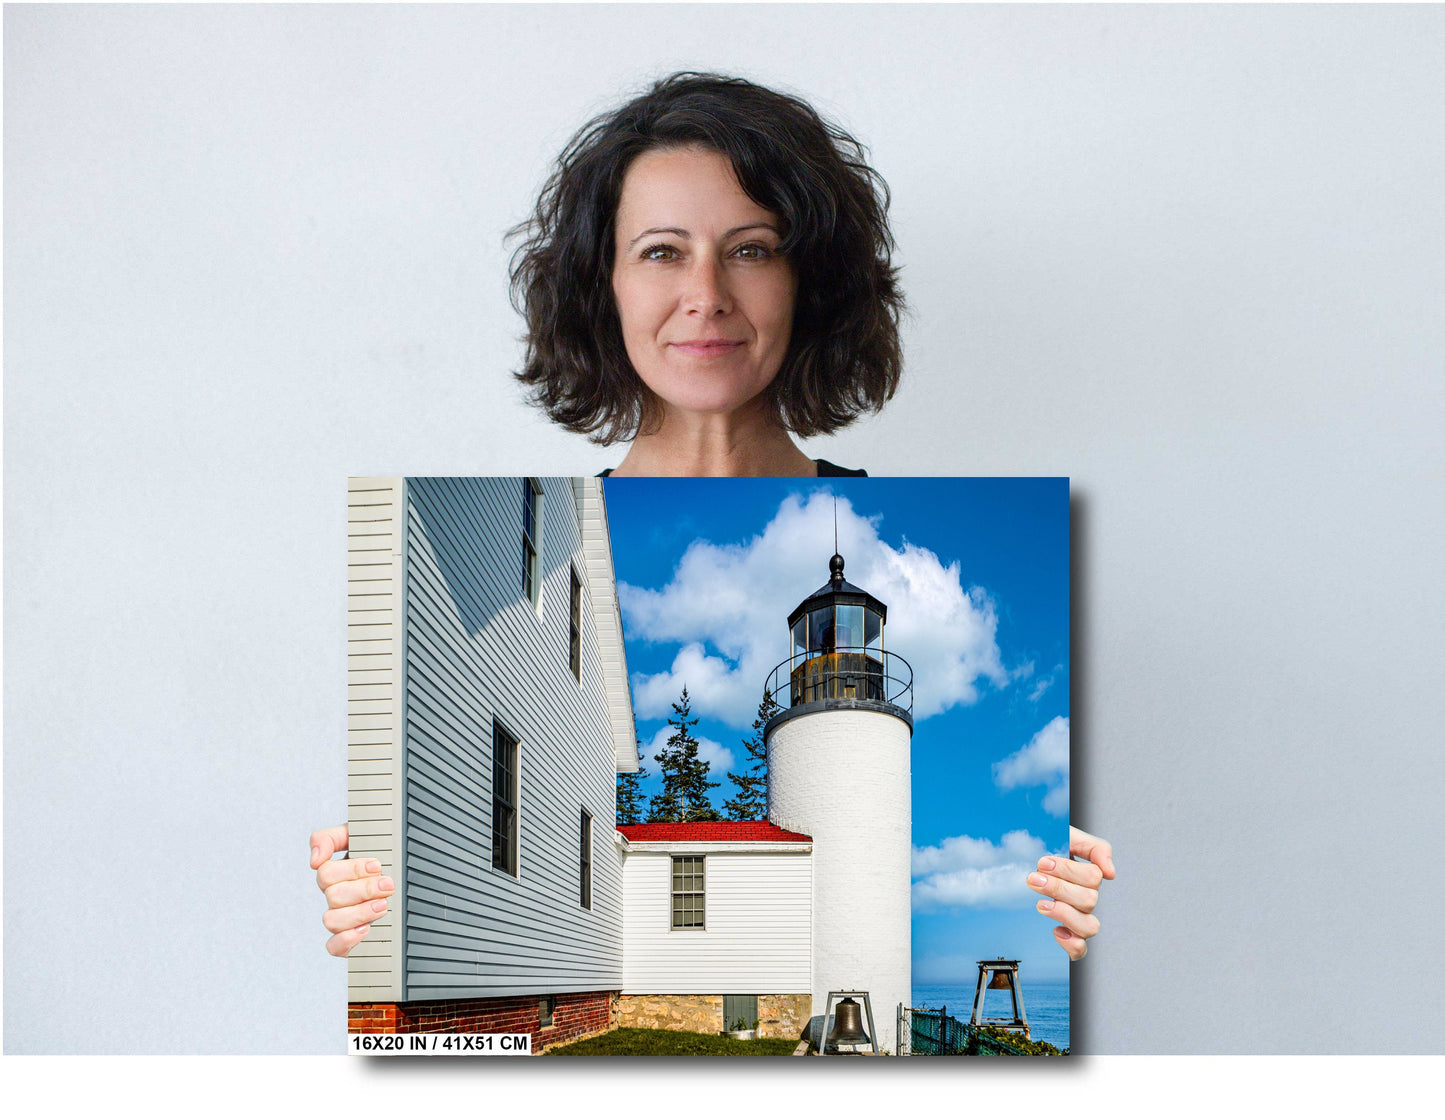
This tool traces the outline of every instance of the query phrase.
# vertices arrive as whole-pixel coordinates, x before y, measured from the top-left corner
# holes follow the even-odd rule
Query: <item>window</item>
[[[580,682],[580,643],[582,586],[574,567],[571,572],[571,592],[569,638],[569,664],[574,677]]]
[[[581,812],[580,845],[580,903],[583,908],[591,910],[592,906],[592,817],[584,808]]]
[[[494,721],[493,734],[492,807],[492,866],[511,875],[517,875],[518,799],[518,745],[516,740]]]
[[[549,1027],[553,1025],[554,1019],[556,999],[555,995],[544,995],[539,1001],[539,1027]]]
[[[705,915],[704,856],[674,856],[672,860],[672,929],[705,929]]]
[[[522,549],[523,571],[523,588],[527,599],[535,604],[538,600],[539,579],[538,574],[539,533],[542,491],[533,479],[522,479],[523,515]]]

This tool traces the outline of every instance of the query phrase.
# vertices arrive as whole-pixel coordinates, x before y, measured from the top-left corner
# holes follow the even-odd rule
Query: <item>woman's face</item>
[[[712,150],[690,147],[648,151],[635,159],[624,178],[617,214],[613,286],[628,358],[647,387],[670,409],[696,413],[730,413],[760,395],[777,375],[789,346],[797,279],[788,261],[776,252],[783,234],[780,216],[759,206],[743,192],[728,158]]]

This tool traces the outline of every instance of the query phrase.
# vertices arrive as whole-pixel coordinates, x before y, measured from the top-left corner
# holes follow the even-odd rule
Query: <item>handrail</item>
[[[862,646],[839,646],[825,653],[796,654],[776,665],[765,680],[765,688],[782,709],[825,700],[850,700],[889,704],[910,713],[913,700],[913,671],[907,660],[895,653]]]

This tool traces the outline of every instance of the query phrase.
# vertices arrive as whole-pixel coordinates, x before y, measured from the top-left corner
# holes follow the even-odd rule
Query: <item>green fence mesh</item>
[[[1007,1032],[979,1030],[947,1014],[947,1009],[938,1010],[922,1009],[908,1009],[911,1025],[911,1053],[918,1056],[973,1055],[1027,1055],[1043,1049],[1039,1044],[1031,1044],[1020,1038],[1016,1043],[1005,1036]]]

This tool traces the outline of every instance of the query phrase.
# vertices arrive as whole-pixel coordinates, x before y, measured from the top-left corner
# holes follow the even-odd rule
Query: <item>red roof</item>
[[[701,821],[699,822],[653,823],[618,825],[617,829],[630,841],[731,842],[755,841],[811,842],[811,836],[786,830],[767,821]]]

